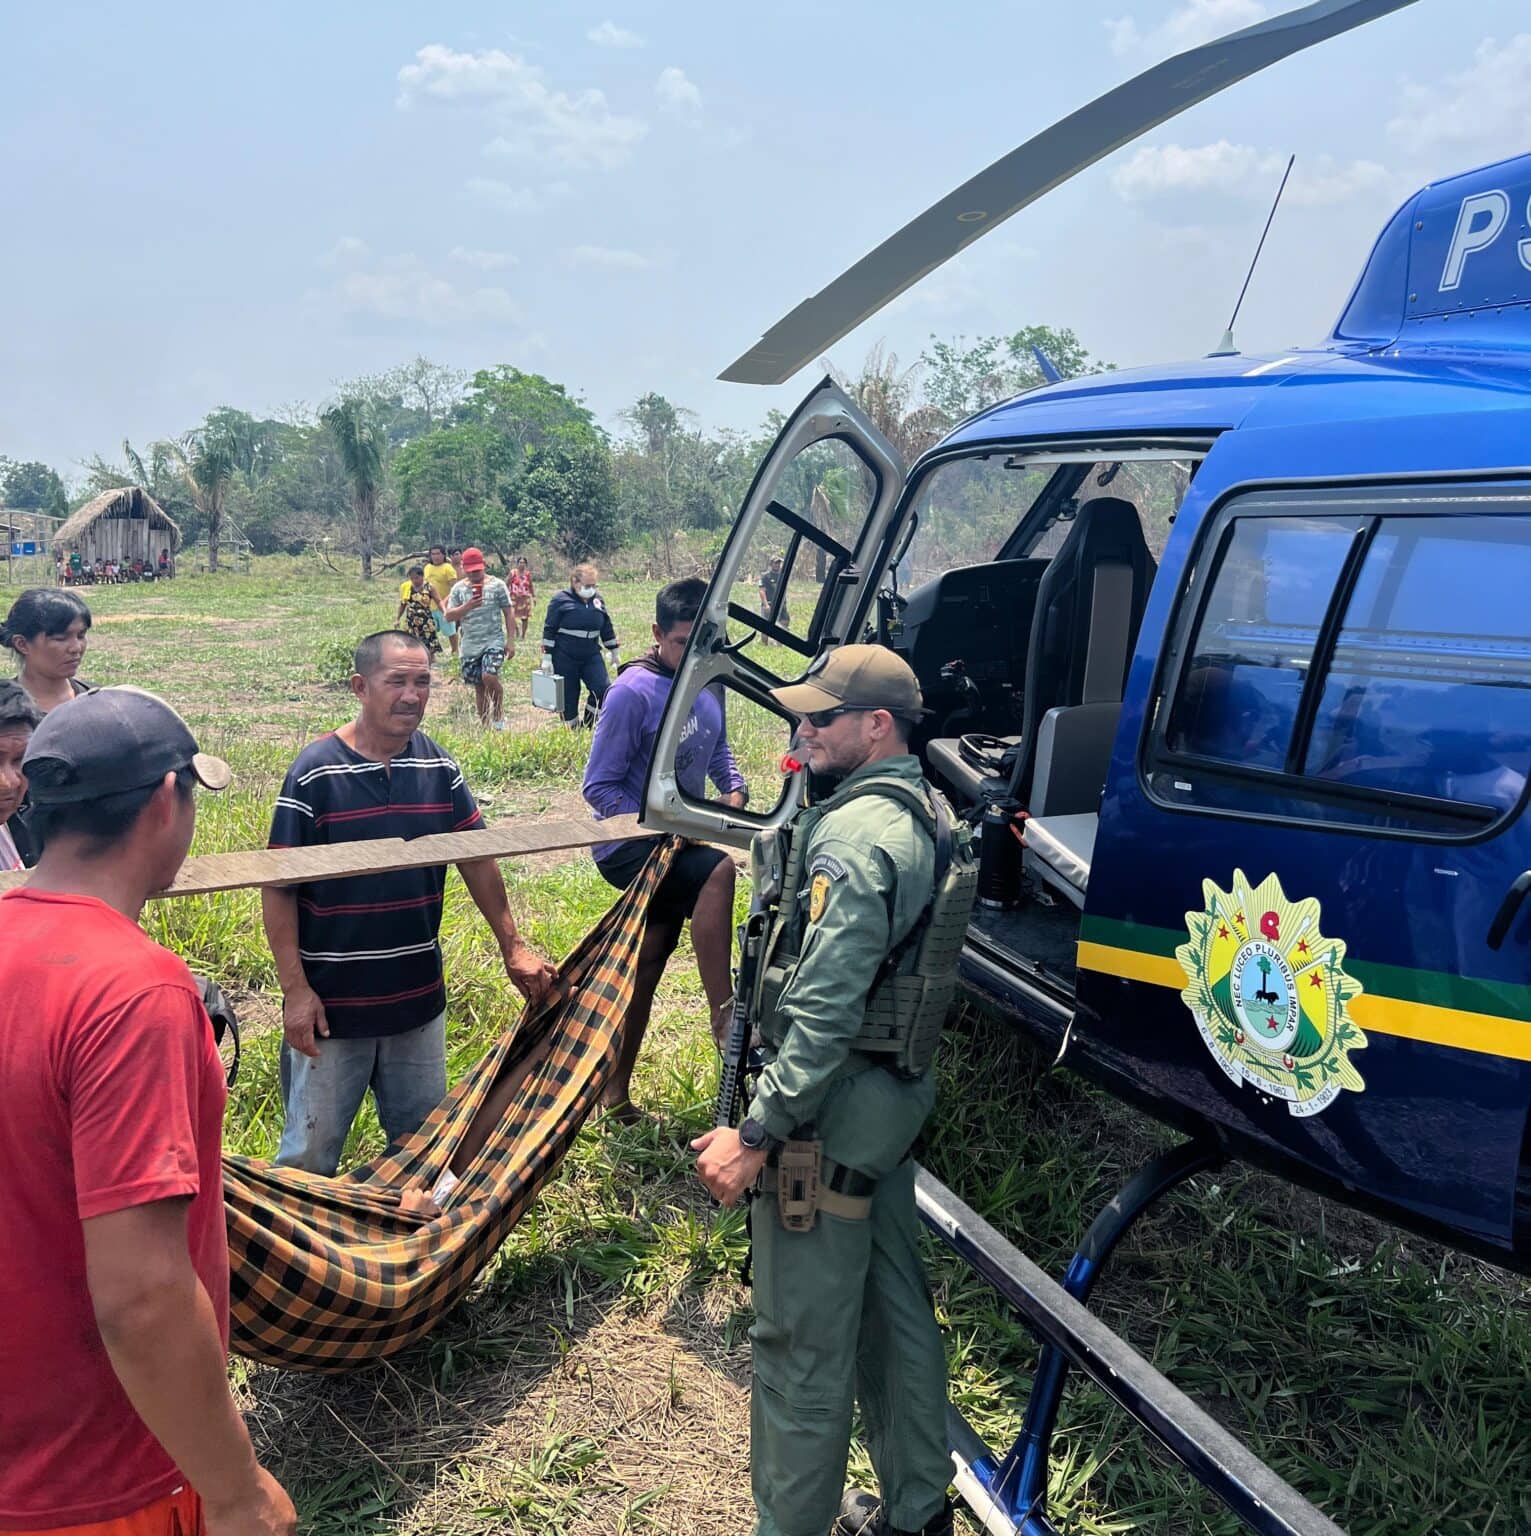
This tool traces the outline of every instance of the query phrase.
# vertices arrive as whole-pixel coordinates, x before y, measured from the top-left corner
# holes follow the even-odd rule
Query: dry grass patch
[[[639,1530],[731,1536],[749,1526],[747,1345],[737,1335],[731,1347],[717,1296],[688,1292],[663,1309],[578,1303],[568,1315],[557,1296],[480,1296],[471,1322],[449,1320],[435,1336],[393,1363],[341,1377],[297,1376],[263,1368],[250,1372],[245,1393],[259,1451],[296,1494],[309,1531],[341,1532],[378,1518],[405,1533],[490,1529],[540,1536],[599,1536]]]

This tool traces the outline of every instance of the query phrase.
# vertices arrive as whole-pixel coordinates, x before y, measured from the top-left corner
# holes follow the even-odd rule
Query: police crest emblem
[[[810,886],[809,915],[810,921],[817,922],[823,913],[831,880],[829,874],[820,872],[814,875]]]
[[[1252,888],[1241,870],[1235,870],[1231,890],[1225,893],[1211,880],[1204,881],[1205,909],[1185,914],[1190,942],[1175,951],[1188,985],[1180,993],[1214,1059],[1231,1080],[1285,1102],[1292,1116],[1305,1117],[1321,1112],[1345,1090],[1363,1092],[1365,1085],[1349,1054],[1368,1045],[1366,1037],[1350,1016],[1349,1005],[1363,989],[1344,969],[1345,943],[1322,936],[1320,903],[1312,897],[1290,902],[1274,873]]]

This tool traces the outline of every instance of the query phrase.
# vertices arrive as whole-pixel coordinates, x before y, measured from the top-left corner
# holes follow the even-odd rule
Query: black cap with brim
[[[211,791],[223,791],[231,781],[231,770],[223,760],[200,751],[187,723],[167,702],[137,687],[121,686],[95,690],[51,711],[31,737],[22,765],[32,802],[41,806],[81,803],[156,784],[168,773],[190,768],[198,782]]]

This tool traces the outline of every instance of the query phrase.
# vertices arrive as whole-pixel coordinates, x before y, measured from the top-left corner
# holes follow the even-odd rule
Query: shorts
[[[183,1485],[172,1492],[128,1514],[105,1520],[63,1527],[50,1527],[34,1536],[203,1536],[204,1528],[202,1500],[189,1485]]]
[[[499,675],[506,659],[506,651],[502,648],[492,647],[473,657],[461,657],[459,669],[462,680],[468,683],[479,683],[483,678]]]
[[[688,844],[676,854],[666,876],[651,901],[650,914],[659,919],[681,920],[690,918],[701,890],[715,869],[727,856],[719,850],[706,845]],[[652,837],[626,842],[596,862],[598,870],[608,883],[621,890],[630,886],[662,838]]]
[[[450,637],[456,633],[457,626],[454,622],[447,620],[441,611],[433,609],[432,616],[438,632],[445,637]]]

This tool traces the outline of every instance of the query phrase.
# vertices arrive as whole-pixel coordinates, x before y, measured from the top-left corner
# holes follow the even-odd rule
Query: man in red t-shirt
[[[170,883],[188,851],[195,823],[194,784],[220,791],[230,781],[227,765],[201,753],[185,722],[164,702],[138,689],[108,687],[55,711],[33,734],[24,763],[44,852],[27,885],[0,896],[0,1341],[0,1530],[148,1535],[175,1531],[212,1536],[282,1536],[295,1530],[294,1506],[257,1458],[226,1381],[229,1279],[220,1165],[225,1084],[209,1021],[186,965],[148,938],[136,922],[147,896]]]

